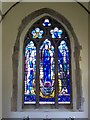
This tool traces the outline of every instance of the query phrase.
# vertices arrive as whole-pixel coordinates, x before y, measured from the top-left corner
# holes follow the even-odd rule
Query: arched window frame
[[[71,60],[72,66],[71,70],[72,74],[72,80],[73,84],[72,85],[72,89],[73,87],[75,88],[71,91],[73,92],[72,94],[73,102],[72,109],[75,110],[80,110],[81,108],[81,77],[79,62],[80,52],[81,47],[78,42],[77,38],[70,24],[63,16],[51,9],[47,8],[43,8],[43,9],[38,10],[27,16],[22,22],[21,27],[20,25],[19,30],[16,41],[14,48],[13,57],[13,85],[12,102],[12,110],[16,111],[17,110],[22,110],[23,102],[22,96],[23,93],[24,92],[18,90],[22,90],[23,86],[22,82],[23,74],[21,74],[25,71],[23,71],[23,67],[22,63],[24,62],[23,59],[22,51],[23,47],[23,35],[25,36],[28,30],[33,23],[44,16],[48,15],[49,16],[55,19],[64,27],[68,34],[70,39],[71,47]],[[62,105],[62,109],[64,107],[65,109],[70,107]],[[21,104],[19,108],[18,109],[18,104]],[[17,81],[15,80],[16,78],[18,79]],[[27,108],[30,106],[28,105],[26,108]],[[77,76],[78,74],[78,78]],[[20,93],[22,92],[22,94]],[[19,94],[19,98],[18,96]]]

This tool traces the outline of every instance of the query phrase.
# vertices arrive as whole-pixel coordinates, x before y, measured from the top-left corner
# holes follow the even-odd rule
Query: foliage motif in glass
[[[43,26],[48,27],[46,26],[51,26],[51,22],[50,24],[49,19],[45,19],[43,25]]]
[[[36,76],[36,47],[34,45],[33,41],[30,41],[25,48],[25,61],[24,76],[24,80],[25,84],[23,85],[25,85],[24,98],[24,104],[35,104],[36,102],[36,96],[35,92],[36,88],[36,80],[35,82]]]
[[[36,29],[32,31],[33,38],[42,38],[42,36],[44,33],[44,31],[42,30],[39,29],[41,28],[34,28]]]
[[[51,42],[47,39],[46,39],[41,46],[40,49],[39,54],[40,52],[40,102],[38,103],[43,104],[52,104],[56,101],[54,99],[55,91],[54,87],[55,79],[55,68],[54,55],[55,57],[54,52],[54,48],[51,44]]]
[[[63,31],[58,29],[56,26],[54,29],[50,30],[50,32],[52,36],[52,38],[61,38],[61,35]]]
[[[70,104],[70,61],[69,50],[67,45],[65,41],[64,40],[62,41],[61,42],[58,48],[58,75],[59,89],[58,102],[59,104],[63,103],[66,104]]]

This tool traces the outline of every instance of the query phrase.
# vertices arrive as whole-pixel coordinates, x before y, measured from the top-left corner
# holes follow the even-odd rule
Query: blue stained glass
[[[24,82],[25,87],[24,96],[24,104],[35,104],[36,102],[36,96],[35,92],[36,88],[36,80],[35,82],[36,76],[36,47],[35,47],[33,42],[31,42],[33,41],[29,42],[25,48],[25,63],[24,76],[24,80],[25,84]]]
[[[41,28],[34,28],[36,29],[32,31],[33,38],[42,38],[42,36],[44,33],[44,31],[42,30],[39,29]]]
[[[41,47],[40,48],[40,52],[39,50],[40,56],[40,102],[38,103],[43,104],[52,104],[56,101],[54,99],[55,91],[54,87],[55,77],[55,69],[54,65],[55,67],[54,62],[54,48],[51,44],[51,43],[47,38],[43,43]]]
[[[51,22],[50,24],[49,19],[45,19],[43,25],[43,26],[47,26],[45,27],[50,26],[51,26]]]
[[[70,60],[68,47],[65,41],[64,40],[62,41],[61,42],[58,48],[58,76],[59,88],[58,103],[61,104],[61,103],[66,104],[70,104]]]
[[[52,36],[52,38],[61,38],[61,35],[63,31],[58,29],[56,26],[53,30],[50,30],[50,32]]]

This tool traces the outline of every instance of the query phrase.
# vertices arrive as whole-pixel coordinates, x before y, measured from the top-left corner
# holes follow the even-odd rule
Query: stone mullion
[[[37,46],[36,55],[36,108],[40,107],[39,106],[39,46]]]
[[[57,44],[55,47],[55,108],[58,108],[58,88],[59,90],[58,81],[58,53]]]

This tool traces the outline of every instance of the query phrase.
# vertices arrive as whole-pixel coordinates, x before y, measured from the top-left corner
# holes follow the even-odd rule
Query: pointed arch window
[[[71,71],[71,58],[70,41],[67,33],[64,27],[57,21],[49,16],[44,16],[46,17],[43,17],[33,24],[29,30],[28,31],[24,41],[24,101],[24,105],[29,104],[36,104],[37,106],[40,104],[49,104],[57,106],[60,104],[69,105],[73,104],[72,103],[72,93],[71,84],[72,80]]]

